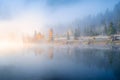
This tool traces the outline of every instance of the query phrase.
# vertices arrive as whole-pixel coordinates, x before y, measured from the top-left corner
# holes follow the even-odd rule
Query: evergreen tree
[[[70,34],[68,30],[67,35],[67,40],[70,40]]]
[[[111,22],[108,29],[108,35],[111,35],[116,33],[116,31],[114,27],[112,22]]]
[[[118,24],[118,33],[120,33],[120,21]]]
[[[74,34],[74,39],[78,39],[79,36],[80,38],[80,29],[78,28],[76,28]]]
[[[105,23],[104,28],[104,34],[107,35],[108,35],[108,29]]]
[[[74,36],[75,41],[76,40],[78,36],[77,31],[77,29],[75,29]]]

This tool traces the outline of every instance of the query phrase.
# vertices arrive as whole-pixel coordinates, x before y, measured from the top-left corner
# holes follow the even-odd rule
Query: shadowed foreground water
[[[0,80],[82,80],[90,79],[95,80],[101,79],[99,80],[119,80],[120,78],[120,50],[115,48],[105,49],[104,47],[100,48],[83,48],[75,46],[69,46],[65,45],[67,46],[39,46],[25,50],[17,52],[9,52],[8,54],[0,56]],[[0,53],[3,54],[5,53]]]

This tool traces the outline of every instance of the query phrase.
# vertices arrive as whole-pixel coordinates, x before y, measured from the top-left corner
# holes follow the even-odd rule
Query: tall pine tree
[[[112,35],[116,33],[116,31],[115,27],[114,27],[112,22],[111,21],[108,29],[108,35]]]

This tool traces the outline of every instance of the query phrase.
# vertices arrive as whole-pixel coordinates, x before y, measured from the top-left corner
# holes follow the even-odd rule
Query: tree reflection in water
[[[52,60],[54,55],[54,47],[52,46],[46,47],[48,49],[46,50],[45,48],[41,47],[34,48],[34,52],[36,56],[39,55],[47,53],[48,57]]]
[[[47,64],[48,62],[49,64],[47,68],[48,71],[44,71],[47,73],[45,75],[53,78],[57,77],[62,78],[60,77],[64,74],[65,75],[64,78],[82,78],[86,78],[85,74],[89,74],[90,77],[94,79],[96,77],[104,79],[115,79],[115,78],[119,79],[120,73],[120,69],[119,71],[120,65],[120,49],[118,48],[112,47],[108,49],[104,49],[104,46],[103,49],[95,48],[83,48],[78,46],[74,46],[67,45],[63,46],[54,46],[38,47],[34,48],[34,54],[38,57],[40,57],[40,59],[42,61]],[[42,56],[43,55],[41,54],[45,55],[46,56]],[[41,56],[44,57],[42,58],[41,59]],[[45,66],[47,65],[43,65],[41,66]],[[52,70],[51,68],[52,66]],[[51,74],[53,75],[50,75]]]
[[[54,56],[54,47],[52,46],[53,47],[49,47],[48,50],[48,54],[50,59],[52,60]]]
[[[42,54],[44,51],[44,49],[40,48],[36,48],[35,47],[34,52],[36,56]]]

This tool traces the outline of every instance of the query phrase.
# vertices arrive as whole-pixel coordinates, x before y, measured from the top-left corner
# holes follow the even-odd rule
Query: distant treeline
[[[120,1],[119,3],[115,5],[114,9],[113,9],[111,12],[108,8],[105,13],[100,13],[96,15],[92,16],[90,15],[86,17],[82,20],[77,20],[75,21],[73,26],[75,29],[74,28],[74,33],[77,35],[91,36],[102,35],[106,35],[119,34],[120,32]],[[79,30],[80,29],[82,30]]]
[[[59,33],[60,34],[66,35],[66,32],[68,36],[69,34],[68,35],[69,31],[71,33],[75,36],[73,37],[86,36],[90,36],[105,35],[109,35],[120,34],[120,2],[117,4],[116,4],[114,8],[112,9],[114,10],[105,9],[107,10],[103,13],[99,13],[95,15],[90,15],[88,16],[83,18],[82,20],[80,19],[79,18],[68,24],[64,24],[56,25],[52,26],[55,28],[53,29],[56,33],[55,34]]]

